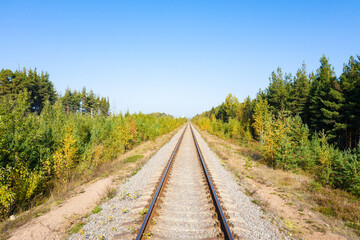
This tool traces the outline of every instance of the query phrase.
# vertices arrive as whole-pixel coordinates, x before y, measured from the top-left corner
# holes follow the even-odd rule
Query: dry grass
[[[257,143],[251,143],[246,146],[233,140],[225,140],[198,130],[215,153],[223,160],[223,165],[233,172],[238,179],[246,194],[254,198],[254,202],[279,215],[288,230],[300,238],[315,239],[317,238],[310,235],[315,232],[322,234],[328,231],[336,233],[340,236],[345,236],[349,239],[357,239],[360,235],[360,200],[348,193],[341,190],[322,187],[314,181],[313,177],[301,172],[295,173],[271,168],[262,162],[260,154],[257,150]],[[268,203],[258,195],[259,188],[262,189],[262,197],[269,199],[273,199],[271,195],[280,196],[284,203],[281,210],[277,209],[270,209]],[[292,218],[291,214],[281,213],[285,208],[292,209],[297,209],[297,218]],[[271,206],[277,206],[272,203]]]
[[[341,190],[336,190],[325,188],[321,188],[308,195],[316,204],[315,209],[327,216],[336,218],[337,219],[345,221],[347,223],[354,223],[360,226],[360,204],[359,200],[355,198],[348,193]]]
[[[107,200],[111,199],[115,197],[117,193],[117,188],[114,186],[109,185],[107,186],[106,186],[104,195]]]

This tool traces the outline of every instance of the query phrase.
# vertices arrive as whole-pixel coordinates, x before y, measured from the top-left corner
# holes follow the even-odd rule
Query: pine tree
[[[25,67],[22,72],[19,71],[13,72],[9,70],[2,70],[0,74],[0,95],[6,95],[10,94],[15,95],[19,94],[24,91],[30,92],[30,99],[29,97],[30,106],[30,110],[39,114],[44,106],[45,102],[49,100],[53,104],[56,99],[56,92],[52,83],[49,79],[49,75],[43,72],[39,75],[38,75],[35,67],[34,71],[30,68],[27,74]]]
[[[108,116],[110,114],[109,111],[110,107],[109,98],[102,97],[100,100],[100,104],[99,102],[100,107],[100,111],[102,115]]]
[[[291,99],[290,108],[291,111],[293,115],[298,115],[303,118],[304,118],[305,114],[305,109],[308,98],[311,83],[309,77],[307,76],[305,63],[303,63],[302,68],[298,70],[295,76],[293,81],[290,99]]]
[[[290,83],[286,80],[292,76],[290,75],[285,75],[285,80],[283,74],[280,68],[279,69],[278,67],[277,72],[272,72],[269,85],[267,89],[266,90],[266,98],[270,106],[271,111],[274,113],[278,113],[278,112],[286,110],[288,106],[289,98]]]
[[[342,120],[346,127],[345,136],[346,140],[346,147],[351,148],[356,147],[360,140],[360,77],[360,56],[357,56],[357,60],[351,56],[347,65],[344,66],[343,72],[340,78],[340,83],[343,90],[345,101],[343,108],[343,113]]]
[[[340,130],[344,129],[344,125],[340,123],[340,111],[342,106],[343,98],[340,86],[337,80],[333,70],[327,59],[325,55],[320,59],[321,67],[317,70],[316,79],[312,83],[310,93],[309,102],[310,126],[313,131],[320,131],[324,129],[326,134],[330,140],[334,142],[335,136],[339,134]]]
[[[6,95],[10,93],[11,93],[11,83],[13,78],[15,77],[12,71],[8,69],[4,70],[3,68],[0,73],[0,95]]]
[[[84,86],[81,92],[81,110],[79,110],[83,113],[86,113],[88,107],[87,102],[87,94],[86,89]]]

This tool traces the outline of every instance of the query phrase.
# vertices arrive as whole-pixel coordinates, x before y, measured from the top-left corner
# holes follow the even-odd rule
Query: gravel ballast
[[[79,232],[70,236],[68,239],[134,239],[137,233],[136,231],[140,226],[141,222],[139,220],[146,212],[145,208],[150,200],[156,186],[178,140],[184,129],[183,127],[180,131],[152,157],[139,171],[120,186],[115,197],[100,205],[100,211],[90,216],[84,220],[85,224]],[[261,207],[253,203],[251,198],[247,196],[232,174],[224,168],[215,153],[211,151],[209,147],[197,131],[193,128],[212,179],[217,189],[217,192],[222,202],[222,206],[229,218],[228,220],[231,225],[232,232],[242,239],[290,239],[278,230],[277,226],[272,224],[268,216],[262,212]]]

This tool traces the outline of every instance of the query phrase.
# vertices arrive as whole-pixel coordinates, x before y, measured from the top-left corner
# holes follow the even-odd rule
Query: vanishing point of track
[[[231,232],[228,225],[209,173],[203,156],[191,125],[189,123],[185,128],[177,143],[168,163],[164,171],[146,215],[136,238],[138,240],[151,236],[152,239],[233,239]]]

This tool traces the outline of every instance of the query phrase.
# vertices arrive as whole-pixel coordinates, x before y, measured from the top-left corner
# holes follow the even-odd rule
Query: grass
[[[75,226],[72,227],[70,231],[72,234],[77,233],[81,230],[84,225],[85,225],[84,222],[81,221],[77,223],[76,222]]]
[[[35,214],[35,217],[38,217],[45,213],[50,211],[50,207],[46,207],[41,209]]]
[[[250,156],[246,157],[245,162],[245,169],[247,170],[252,168],[253,167],[253,163],[250,157],[248,157]]]
[[[117,191],[115,187],[108,185],[105,189],[105,195],[107,199],[111,199],[115,197],[117,193]]]
[[[139,168],[135,170],[132,174],[132,175],[136,175],[138,172],[139,170],[140,172],[141,168],[140,166]]]
[[[144,156],[142,155],[134,155],[132,156],[131,156],[125,159],[124,162],[125,163],[131,163],[135,162],[140,159],[144,158]]]
[[[297,229],[296,226],[292,221],[288,220],[285,220],[283,221],[289,231],[290,230],[292,232],[296,231],[294,230]]]
[[[317,206],[314,209],[318,211],[324,215],[330,217],[344,221],[344,225],[354,229],[354,232],[359,235],[360,230],[355,227],[360,225],[360,203],[359,199],[348,193],[344,191],[337,189],[322,188],[310,195],[311,200],[315,202]],[[354,226],[355,228],[351,227]]]
[[[348,222],[344,224],[346,225],[345,226],[350,228],[354,230],[353,231],[360,237],[360,223]]]
[[[145,216],[147,213],[148,209],[146,208],[143,209],[143,210],[139,212],[140,218],[146,217]]]
[[[98,206],[96,206],[92,211],[93,214],[99,213],[102,209]]]

